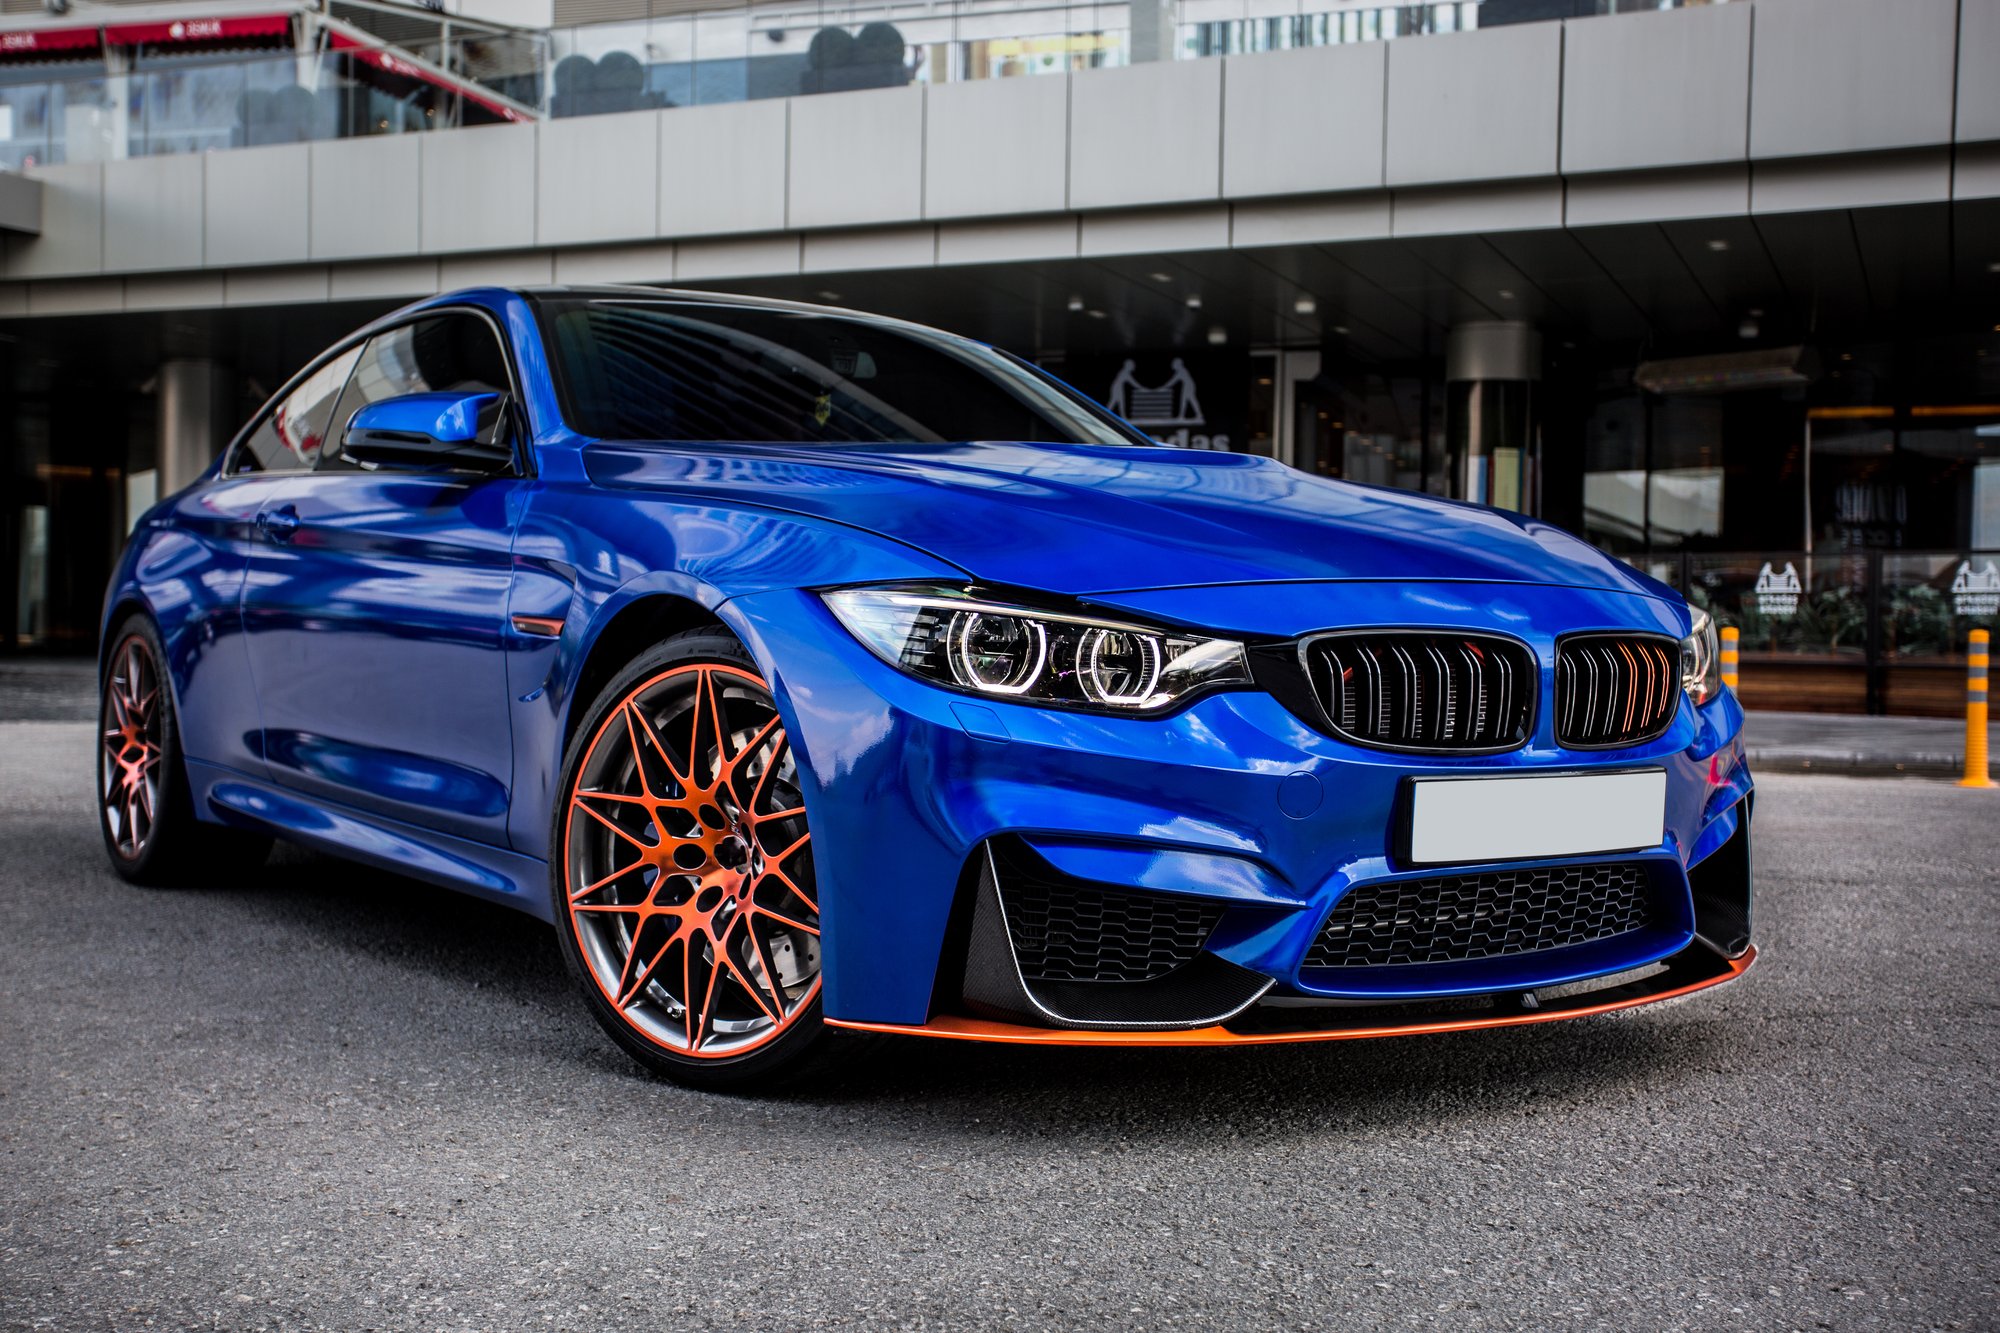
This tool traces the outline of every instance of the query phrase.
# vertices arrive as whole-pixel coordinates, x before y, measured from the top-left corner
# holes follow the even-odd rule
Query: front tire
[[[689,1086],[739,1089],[792,1077],[829,1039],[820,1017],[820,916],[800,774],[769,687],[743,646],[719,626],[677,634],[633,661],[607,686],[578,729],[566,758],[552,836],[551,883],[557,929],[593,1016],[628,1053],[658,1072]]]
[[[153,886],[218,881],[235,877],[263,864],[272,846],[270,838],[198,820],[193,807],[161,636],[149,618],[135,613],[117,627],[102,669],[97,760],[100,828],[112,867],[128,882]]]

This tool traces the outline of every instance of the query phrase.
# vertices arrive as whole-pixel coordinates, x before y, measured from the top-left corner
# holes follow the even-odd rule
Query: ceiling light
[[[1202,297],[1198,294],[1191,294],[1185,298],[1185,304],[1188,309],[1198,309],[1202,308]]]
[[[1990,273],[2000,274],[2000,260],[1987,262],[1987,271]]]
[[[1348,327],[1344,325],[1334,325],[1331,331],[1337,335],[1347,335],[1350,331]]]
[[[820,300],[828,302],[834,302],[840,300],[840,294],[835,291],[822,289],[816,293]]]
[[[1157,283],[1167,283],[1172,281],[1172,275],[1164,272],[1154,272],[1149,275],[1152,280]]]
[[[1228,340],[1228,334],[1226,328],[1220,325],[1214,325],[1209,328],[1206,335],[1208,343],[1212,345],[1224,345]]]
[[[1496,292],[1498,299],[1505,301],[1510,301],[1515,299],[1516,293],[1510,289],[1500,289]]]
[[[1072,312],[1078,312],[1084,310],[1086,304],[1083,298],[1079,295],[1072,295],[1068,300],[1067,305],[1067,309]]]
[[[1758,337],[1760,330],[1759,322],[1753,318],[1746,318],[1740,324],[1738,330],[1739,337],[1746,340]]]
[[[1724,238],[1712,238],[1707,241],[1706,245],[1709,251],[1717,253],[1725,252],[1730,249],[1730,242]]]
[[[1293,307],[1296,314],[1308,316],[1316,312],[1316,299],[1308,293],[1295,298]]]
[[[1089,318],[1100,320],[1107,318],[1107,313],[1101,309],[1092,308],[1085,312]]]

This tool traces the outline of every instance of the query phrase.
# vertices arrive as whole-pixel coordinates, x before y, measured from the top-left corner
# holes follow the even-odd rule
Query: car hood
[[[765,445],[599,442],[582,451],[588,476],[600,486],[747,504],[815,517],[889,537],[957,567],[983,582],[1075,595],[1225,583],[1356,580],[1517,582],[1672,596],[1671,590],[1555,527],[1531,518],[1405,492],[1318,478],[1263,457],[1165,448],[1033,445],[1005,443],[808,447]]]

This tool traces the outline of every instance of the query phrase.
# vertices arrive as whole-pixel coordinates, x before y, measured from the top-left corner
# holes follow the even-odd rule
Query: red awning
[[[354,58],[394,76],[414,80],[459,93],[464,99],[508,121],[523,122],[533,118],[482,92],[469,81],[446,78],[406,59],[387,47],[363,43],[335,29],[329,33],[332,49],[350,52]]]
[[[284,36],[290,32],[291,14],[287,13],[189,19],[105,25],[105,43],[116,46],[219,41],[250,37]]]
[[[96,46],[99,42],[99,30],[96,26],[53,29],[25,29],[0,32],[0,56],[23,55]]]

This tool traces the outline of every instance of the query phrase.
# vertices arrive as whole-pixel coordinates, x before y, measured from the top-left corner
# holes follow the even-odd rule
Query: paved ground
[[[1747,715],[1744,738],[1754,768],[1767,772],[1786,771],[1868,773],[1886,776],[1901,772],[1957,777],[1963,773],[1966,728],[1962,719],[1888,717],[1759,711]],[[2000,765],[2000,721],[1989,725],[1989,765]]]
[[[536,923],[417,884],[292,852],[249,888],[164,892],[127,889],[105,869],[90,815],[86,725],[12,723],[0,735],[0,1328],[738,1328],[815,1326],[1993,1328],[2000,1308],[2000,1089],[1996,1089],[2000,795],[1925,781],[1781,776],[1765,779],[1758,845],[1764,962],[1742,983],[1673,1007],[1546,1028],[1290,1050],[1085,1055],[901,1042],[810,1093],[769,1101],[690,1094],[643,1076],[601,1037],[571,994],[550,934]]]

